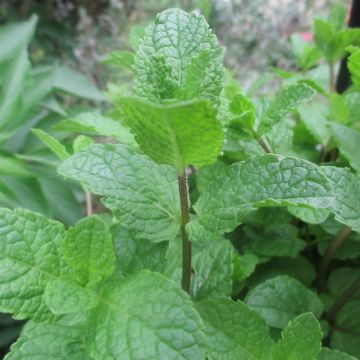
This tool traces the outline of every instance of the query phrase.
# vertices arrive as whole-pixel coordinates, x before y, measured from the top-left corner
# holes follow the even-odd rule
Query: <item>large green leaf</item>
[[[209,359],[214,360],[239,360],[243,359],[252,360],[270,360],[271,356],[271,352],[272,340],[270,336],[268,327],[260,316],[250,309],[243,303],[239,301],[235,302],[229,299],[218,299],[205,301],[198,303],[196,307],[205,325],[205,333],[207,337],[207,351]]]
[[[276,344],[272,350],[272,354],[273,360],[317,360],[317,357],[321,349],[321,344],[322,334],[319,323],[311,313],[305,313],[297,317],[289,323],[282,333],[281,339]]]
[[[334,200],[334,194],[330,183],[317,166],[307,161],[294,158],[285,158],[275,155],[268,154],[243,162],[237,163],[227,168],[225,174],[216,178],[202,194],[194,207],[199,217],[199,222],[212,231],[221,233],[230,231],[243,220],[246,215],[260,207],[283,206],[303,206],[313,208],[328,208]]]
[[[152,359],[158,359],[191,360],[204,358],[202,347],[205,341],[200,318],[193,307],[189,297],[174,283],[159,274],[144,270],[136,274],[129,276],[121,280],[117,279],[108,283],[101,291],[101,296],[98,306],[92,311],[87,341],[92,356],[97,359],[102,358],[107,359],[113,358],[125,360]]]
[[[122,98],[120,103],[124,118],[125,123],[130,127],[143,151],[159,163],[172,165],[181,171],[188,165],[193,165],[199,167],[209,164],[215,161],[219,153],[223,140],[223,135],[220,123],[216,118],[215,111],[206,100],[197,100],[189,102],[179,103],[168,105],[160,105],[150,104],[135,98]]]
[[[69,229],[61,245],[61,250],[67,262],[73,271],[73,275],[81,285],[93,286],[102,280],[110,276],[114,272],[115,256],[113,246],[112,239],[106,228],[105,224],[96,216],[88,217],[81,220],[73,227]]]
[[[320,300],[315,293],[307,288],[299,281],[284,275],[268,280],[252,289],[248,294],[246,298],[246,303],[263,317],[269,326],[280,328],[285,328],[289,321],[294,319],[298,315],[305,312],[312,312],[316,317],[320,316],[323,310],[323,306]]]
[[[331,205],[330,210],[335,214],[335,218],[340,222],[352,228],[356,231],[360,231],[360,214],[359,210],[360,206],[360,178],[352,173],[349,169],[330,166],[322,167],[323,173],[328,177],[334,189],[336,197],[334,202]]]
[[[269,105],[260,120],[260,124],[258,130],[258,134],[261,135],[270,131],[272,127],[281,121],[289,112],[291,110],[303,103],[310,100],[316,93],[312,88],[307,85],[303,83],[298,83],[284,88]]]
[[[190,90],[188,94],[181,93],[180,99],[204,98],[209,99],[214,105],[218,105],[218,98],[222,89],[223,72],[222,59],[222,53],[219,48],[216,38],[211,32],[203,16],[187,13],[179,9],[170,9],[157,15],[156,20],[145,29],[145,34],[137,50],[134,66],[134,93],[141,98],[155,102],[160,102],[167,99],[176,98],[176,94],[183,85]],[[200,65],[206,69],[201,69],[201,73],[205,75],[201,80],[198,76],[193,77],[194,72]],[[191,87],[197,88],[196,94],[192,91]]]
[[[32,318],[38,320],[49,318],[49,311],[44,301],[44,290],[47,283],[66,274],[66,266],[59,252],[60,242],[66,233],[62,224],[35,213],[20,209],[11,210],[2,208],[0,212],[0,264],[1,268],[0,281],[0,308],[2,312],[13,313],[15,318],[21,319]]]
[[[178,234],[180,226],[180,209],[176,172],[166,165],[158,165],[147,157],[139,154],[133,150],[121,145],[105,144],[107,145],[94,145],[75,154],[64,162],[59,168],[60,174],[79,181],[87,186],[90,191],[105,197],[104,204],[111,209],[120,220],[123,226],[136,231],[140,237],[150,239],[155,242],[170,240]]]

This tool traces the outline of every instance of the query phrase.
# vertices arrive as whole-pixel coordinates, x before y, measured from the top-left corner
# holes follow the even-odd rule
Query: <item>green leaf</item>
[[[316,64],[320,60],[321,54],[318,48],[312,45],[307,42],[298,34],[291,34],[291,41],[292,51],[295,56],[297,66],[302,69],[306,70],[310,68]]]
[[[296,207],[288,207],[288,209],[290,213],[304,222],[311,224],[317,224],[321,223],[327,219],[330,213],[331,212],[327,209],[312,209]]]
[[[303,83],[299,83],[283,88],[281,91],[276,97],[269,105],[266,109],[265,114],[261,117],[260,124],[258,130],[258,134],[261,135],[266,133],[271,130],[272,127],[278,123],[293,109],[297,107],[301,104],[313,98],[316,93],[312,88],[307,85]]]
[[[348,169],[344,168],[326,166],[321,168],[323,172],[329,179],[334,189],[336,197],[334,202],[331,205],[330,209],[335,215],[336,220],[350,227],[355,231],[360,231],[360,214],[358,210],[360,207],[360,179]]]
[[[357,360],[356,358],[340,351],[326,348],[322,348],[322,349],[318,358],[318,360]]]
[[[94,143],[94,140],[87,136],[81,135],[77,137],[76,137],[73,143],[73,148],[74,152],[77,152],[83,149],[85,149],[91,145],[95,144]]]
[[[312,312],[318,319],[323,311],[323,306],[320,300],[315,293],[307,288],[297,280],[284,275],[268,280],[252,289],[248,294],[246,298],[246,303],[264,318],[267,324],[272,327],[279,328],[285,328],[289,321],[294,319],[296,316],[305,312]]]
[[[168,245],[166,242],[158,243],[153,243],[136,235],[136,233],[125,228],[119,224],[114,224],[111,229],[116,257],[116,266],[119,271],[124,274],[132,274],[144,269],[159,272],[164,272],[166,263],[165,258]]]
[[[54,152],[59,159],[63,160],[67,159],[70,155],[66,149],[64,145],[61,144],[58,140],[47,133],[40,129],[32,129],[31,131],[48,147],[50,148],[52,152]]]
[[[360,275],[360,269],[351,267],[344,267],[333,270],[330,274],[328,278],[328,287],[330,295],[335,299],[339,298],[357,279]],[[360,299],[360,293],[358,292],[353,295],[352,299]]]
[[[90,112],[77,115],[76,117],[64,120],[54,126],[54,129],[68,131],[81,132],[105,136],[114,138],[121,143],[127,144],[135,147],[136,143],[133,136],[126,127],[124,127],[121,123],[110,118],[106,117],[94,112]]]
[[[209,230],[219,233],[230,231],[243,220],[246,215],[260,207],[283,206],[301,206],[313,208],[327,208],[334,200],[333,190],[328,180],[316,165],[306,161],[294,158],[285,158],[275,155],[267,154],[247,161],[234,164],[227,168],[225,175],[217,177],[214,181],[210,183],[206,191],[202,193],[194,208],[199,216],[199,222]]]
[[[76,313],[80,313],[95,306],[97,302],[96,292],[84,288],[69,280],[57,279],[47,284],[45,291],[45,301],[50,310],[56,315]]]
[[[11,175],[25,177],[34,177],[34,175],[32,171],[28,168],[25,162],[21,160],[11,156],[8,156],[8,154],[4,154],[4,157],[0,152],[0,174],[3,175]]]
[[[345,23],[346,15],[346,7],[341,4],[335,4],[333,5],[332,5],[330,14],[328,20],[329,22],[332,26],[335,31],[341,31],[343,28]]]
[[[134,57],[135,57],[134,53],[127,51],[114,51],[112,52],[107,54],[103,60],[102,61],[103,64],[115,66],[120,68],[129,69],[131,70],[132,66],[134,63]]]
[[[129,37],[129,44],[134,51],[135,51],[138,49],[139,45],[145,34],[145,28],[139,25],[135,25],[131,27]]]
[[[251,132],[254,126],[256,118],[256,110],[253,104],[250,99],[239,93],[236,93],[232,98],[229,105],[229,110],[234,116],[230,121],[230,127],[236,130],[239,128],[239,130],[246,130]]]
[[[331,123],[330,125],[333,137],[338,145],[341,153],[348,160],[350,164],[356,171],[360,173],[360,158],[358,155],[360,152],[360,131],[355,130],[341,124]]]
[[[170,9],[157,15],[155,21],[146,28],[144,37],[137,50],[134,66],[134,95],[153,102],[159,102],[176,97],[177,90],[185,84],[186,88],[194,80],[196,88],[200,90],[197,94],[190,92],[185,99],[199,98],[215,99],[215,106],[222,88],[223,74],[222,55],[215,37],[209,28],[203,16],[198,16],[193,13],[189,14],[179,9]],[[196,68],[205,62],[207,71],[202,83],[199,82],[199,78],[195,79],[190,78]],[[180,97],[184,99],[184,94]]]
[[[180,207],[176,172],[168,166],[158,165],[145,156],[138,154],[133,150],[124,146],[110,144],[102,145],[98,144],[80,151],[64,162],[59,168],[60,174],[81,182],[92,192],[105,197],[104,204],[111,209],[124,227],[136,231],[138,236],[155,242],[168,241],[176,237],[180,228]]]
[[[359,91],[360,91],[360,48],[352,47],[350,50],[351,55],[348,57],[347,64],[351,77],[352,82]]]
[[[81,220],[73,227],[69,229],[61,245],[61,250],[65,259],[73,271],[73,273],[78,282],[83,285],[92,286],[112,275],[114,270],[115,256],[113,246],[112,239],[106,228],[105,224],[96,216],[88,217]]]
[[[321,349],[322,334],[319,323],[311,313],[306,313],[300,315],[290,322],[284,330],[283,330],[281,338],[275,345],[272,350],[273,360],[317,360],[317,357]]]
[[[178,359],[191,360],[204,358],[202,347],[205,341],[200,318],[192,305],[188,295],[184,292],[174,283],[159,274],[144,270],[136,274],[129,276],[120,281],[115,279],[102,289],[99,304],[93,311],[89,325],[89,336],[87,340],[91,351],[90,355],[95,358],[113,358],[125,360],[150,359]]]
[[[332,93],[329,98],[330,105],[329,108],[330,112],[330,116],[335,122],[344,123],[348,123],[350,114],[350,110],[348,108],[345,100],[340,94],[336,93]]]
[[[222,175],[224,171],[225,171],[227,167],[225,163],[223,161],[219,160],[215,162],[200,169],[196,173],[196,186],[197,190],[201,193],[206,190],[206,189],[211,181],[212,181],[218,176]]]
[[[27,359],[38,360],[52,359],[53,360],[92,360],[85,352],[81,337],[83,330],[81,327],[63,325],[61,324],[37,324],[30,321],[25,327],[19,339],[11,347],[11,352],[5,356],[5,360],[23,360]]]
[[[229,299],[218,299],[205,301],[198,303],[196,307],[205,325],[205,333],[207,337],[207,352],[210,360],[238,360],[242,359],[255,360],[270,360],[270,354],[272,343],[268,328],[264,322],[255,312],[251,310],[243,303],[239,301],[235,302]]]
[[[47,283],[67,273],[66,265],[59,253],[60,242],[65,234],[64,226],[58,222],[48,219],[44,216],[20,209],[11,210],[3,208],[0,211],[0,265],[1,269],[0,280],[0,308],[2,312],[13,313],[15,318],[20,319],[31,318],[37,320],[43,320],[49,318],[50,314],[44,300],[44,291]]]
[[[123,98],[120,102],[122,110],[124,114],[124,121],[130,127],[143,151],[152,158],[159,163],[172,165],[181,171],[188,165],[193,165],[199,167],[209,164],[215,161],[219,153],[223,140],[223,135],[220,122],[216,118],[215,112],[207,101],[202,100],[166,105],[158,105],[146,103],[141,100],[134,98]]]
[[[228,296],[231,294],[232,286],[232,280],[233,266],[232,262],[233,252],[233,246],[228,240],[219,240],[217,241],[206,245],[205,249],[196,253],[193,257],[192,262],[192,266],[195,272],[192,278],[192,294],[197,300]]]

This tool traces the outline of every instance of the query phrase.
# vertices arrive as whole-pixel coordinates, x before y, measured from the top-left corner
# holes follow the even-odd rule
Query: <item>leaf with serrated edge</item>
[[[320,300],[315,293],[305,287],[302,283],[295,279],[289,277],[284,274],[268,280],[252,289],[248,294],[245,301],[248,305],[262,316],[270,327],[285,328],[288,322],[300,314],[306,312],[313,312],[316,317],[320,316],[323,310],[323,306]]]
[[[141,147],[144,153],[148,155],[159,163],[171,165],[182,171],[188,165],[193,165],[199,167],[209,164],[215,161],[220,151],[223,140],[223,135],[220,122],[216,118],[215,110],[211,106],[209,102],[205,100],[198,100],[168,105],[159,105],[147,103],[139,99],[133,98],[122,98],[119,102],[124,117],[123,120],[130,128],[135,135],[137,141]]]
[[[300,315],[290,322],[284,330],[283,330],[281,338],[275,345],[272,350],[272,360],[316,360],[321,348],[321,344],[322,334],[319,322],[316,319],[312,313],[305,313]]]
[[[322,173],[319,167],[307,161],[294,158],[284,158],[280,156],[270,154],[257,157],[247,161],[234,164],[226,169],[225,175],[217,177],[202,194],[194,207],[199,217],[198,221],[209,230],[220,233],[230,231],[243,220],[246,215],[260,207],[283,206],[302,206],[312,208],[328,208],[334,200],[334,193],[328,179]]]
[[[1,312],[12,313],[16,319],[25,319],[44,320],[52,316],[44,301],[44,291],[47,283],[67,273],[65,262],[59,253],[60,243],[65,234],[64,226],[60,223],[46,218],[42,215],[19,209],[12,210],[1,208],[0,213],[0,306]]]
[[[221,299],[204,301],[195,305],[205,325],[205,333],[207,337],[207,352],[210,360],[238,360],[242,359],[253,360],[270,360],[270,351],[272,344],[272,340],[270,336],[268,327],[260,316],[250,309],[243,303],[239,301],[235,302],[229,299]]]
[[[73,273],[78,282],[83,285],[92,286],[111,275],[114,271],[115,255],[111,236],[107,231],[105,224],[96,216],[91,216],[81,220],[73,227],[69,229],[61,245],[61,250],[65,259],[73,271]]]
[[[180,226],[180,208],[176,171],[167,166],[157,164],[147,157],[137,153],[132,149],[119,145],[108,144],[102,145],[98,144],[78,152],[62,164],[59,168],[60,174],[79,181],[87,186],[90,191],[105,197],[104,204],[114,211],[115,215],[124,227],[135,230],[139,236],[157,242],[174,239],[178,233]]]
[[[222,88],[223,75],[222,52],[218,51],[219,47],[217,40],[209,28],[204,17],[193,13],[189,14],[179,9],[169,9],[157,15],[156,20],[145,29],[145,34],[137,50],[134,66],[134,94],[146,100],[157,102],[176,97],[176,87],[181,87],[187,81],[188,73],[187,68],[194,65],[194,58],[203,56],[204,51],[214,52],[218,56],[213,56],[207,67],[207,74],[203,81],[200,92],[196,94],[196,98],[207,98],[211,100],[218,99]],[[160,72],[165,77],[159,80],[156,74]],[[190,93],[186,100],[191,98],[194,94]],[[162,59],[162,61],[154,61],[154,59]]]
[[[160,359],[187,360],[200,359],[204,358],[202,347],[205,341],[200,317],[193,307],[189,297],[176,284],[157,273],[144,270],[136,274],[129,276],[121,280],[115,279],[107,284],[101,291],[101,297],[98,306],[93,309],[89,326],[89,332],[88,345],[91,350],[90,354],[96,359],[105,358],[113,358],[125,360],[137,360],[141,358],[155,360]]]
[[[360,178],[353,174],[349,169],[330,166],[325,166],[321,168],[323,172],[329,179],[334,189],[336,197],[330,208],[330,209],[335,215],[336,220],[350,227],[356,231],[360,231]]]

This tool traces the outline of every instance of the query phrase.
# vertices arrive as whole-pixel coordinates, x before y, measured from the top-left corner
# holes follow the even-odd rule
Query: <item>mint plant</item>
[[[224,80],[223,51],[203,17],[170,8],[162,13],[147,27],[131,53],[108,55],[107,61],[131,68],[134,76],[132,94],[125,94],[113,86],[109,94],[114,108],[107,114],[86,113],[57,123],[56,129],[113,137],[114,143],[95,143],[88,137],[77,138],[71,155],[59,141],[42,131],[34,130],[38,137],[63,160],[57,171],[65,177],[78,182],[86,191],[99,196],[110,213],[88,216],[67,229],[59,222],[26,210],[0,209],[0,310],[20,319],[29,319],[20,337],[5,359],[197,359],[251,360],[320,359],[356,359],[343,351],[357,355],[358,303],[358,269],[341,267],[328,274],[331,261],[344,240],[357,242],[360,229],[360,183],[358,173],[356,116],[353,123],[340,124],[334,111],[317,121],[306,118],[321,96],[330,103],[333,97],[311,77],[312,69],[324,47],[306,51],[306,60],[296,62],[305,69],[299,74],[288,74],[288,81],[272,99],[253,99],[234,82]],[[315,250],[324,257],[320,261],[318,293],[314,287],[317,275],[312,262]],[[352,47],[349,69],[357,80],[357,48]],[[337,94],[351,115],[347,95]],[[330,65],[341,56],[325,54]],[[355,79],[351,102],[359,95]],[[341,151],[339,161],[334,157],[335,146]],[[345,45],[341,43],[335,54],[342,54]]]

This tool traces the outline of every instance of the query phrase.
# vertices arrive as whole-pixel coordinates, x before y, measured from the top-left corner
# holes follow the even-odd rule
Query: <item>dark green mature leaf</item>
[[[316,165],[306,161],[294,158],[285,158],[275,155],[268,154],[243,162],[237,163],[229,167],[223,176],[217,177],[200,197],[194,208],[199,216],[199,222],[208,229],[218,233],[230,231],[243,220],[246,215],[260,207],[283,206],[301,206],[313,208],[327,208],[334,201],[334,193],[328,180]]]
[[[263,317],[269,326],[277,328],[285,328],[288,322],[296,317],[296,316],[305,312],[312,312],[316,317],[320,316],[323,310],[323,306],[320,300],[315,293],[307,288],[297,280],[284,275],[282,275],[266,281],[253,289],[249,292],[246,298],[246,303]]]
[[[61,250],[65,259],[73,271],[74,276],[80,284],[91,287],[113,274],[115,263],[115,255],[111,236],[107,231],[105,224],[96,216],[88,217],[81,220],[73,227],[69,229],[61,245]]]
[[[358,209],[360,208],[360,178],[353,174],[349,169],[328,166],[321,168],[323,172],[329,179],[334,189],[336,197],[334,202],[331,205],[330,209],[335,215],[336,220],[352,228],[356,231],[360,231],[360,214]]]
[[[289,112],[291,110],[295,108],[301,104],[313,98],[316,93],[312,88],[307,85],[303,83],[297,83],[299,84],[292,85],[281,90],[281,91],[274,100],[270,103],[261,119],[260,120],[260,124],[258,130],[258,134],[261,135],[266,133],[271,130],[271,128],[282,120]]]
[[[191,360],[204,358],[202,347],[205,341],[200,318],[193,307],[189,297],[174,283],[159,274],[144,270],[136,274],[129,276],[122,280],[116,279],[110,282],[102,289],[99,304],[93,311],[89,325],[89,332],[88,345],[90,349],[90,354],[95,358],[113,358],[125,360],[152,359],[176,359]]]
[[[330,126],[333,136],[340,149],[340,153],[345,157],[346,157],[352,167],[360,174],[360,159],[359,155],[360,151],[360,131],[355,130],[348,127],[344,125],[333,123],[331,123]]]
[[[300,315],[290,322],[284,330],[283,330],[281,338],[275,345],[272,350],[273,360],[316,360],[321,348],[321,344],[322,334],[319,323],[312,313],[306,313]]]
[[[209,359],[214,360],[238,360],[242,359],[255,360],[270,360],[272,341],[268,328],[262,318],[240,301],[236,302],[226,298],[222,299],[204,301],[197,304],[196,307],[205,325],[205,333],[207,337],[207,351]]]
[[[211,100],[213,105],[217,105],[222,86],[223,77],[222,54],[219,48],[216,38],[211,32],[203,16],[198,16],[193,13],[189,14],[179,9],[170,9],[157,15],[155,21],[146,28],[144,37],[137,50],[134,66],[134,91],[135,95],[147,100],[158,102],[176,97],[177,90],[183,85],[188,87],[191,82],[201,91],[197,93],[181,94],[181,99],[191,99],[195,94],[197,98],[205,98]],[[198,79],[191,79],[190,77],[196,67],[205,62],[207,70],[202,85]]]
[[[31,318],[37,320],[44,320],[51,316],[44,300],[44,290],[47,283],[66,274],[66,266],[63,259],[59,253],[60,242],[66,233],[62,224],[26,210],[19,209],[11,210],[2,208],[0,212],[0,265],[1,269],[0,280],[0,308],[2,312],[13,313],[15,318],[20,319]]]
[[[326,348],[322,348],[322,349],[318,358],[318,360],[357,360],[356,358],[340,351]]]
[[[215,110],[213,110],[208,102],[204,100],[197,100],[189,102],[179,103],[168,105],[160,105],[150,104],[135,98],[123,98],[120,102],[122,111],[124,115],[124,121],[130,127],[143,151],[159,163],[172,165],[181,171],[188,165],[193,165],[199,167],[209,164],[215,161],[219,153],[223,140],[223,135],[220,122],[216,118]]]
[[[105,197],[104,204],[114,211],[116,217],[120,219],[122,225],[129,229],[135,230],[138,236],[149,239],[155,242],[172,240],[178,234],[180,226],[180,210],[177,179],[175,171],[168,166],[156,164],[146,156],[138,154],[133,150],[121,145],[105,144],[107,145],[94,145],[75,154],[64,162],[59,168],[60,174],[76,180],[86,185],[89,190]]]

